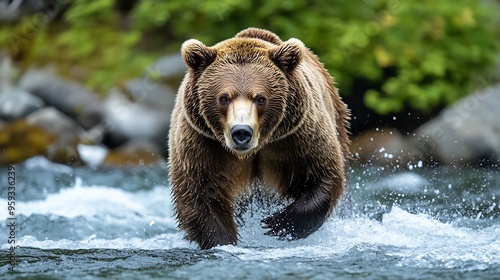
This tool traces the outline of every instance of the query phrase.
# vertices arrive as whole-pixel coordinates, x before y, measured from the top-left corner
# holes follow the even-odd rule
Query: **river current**
[[[350,172],[351,202],[341,206],[345,213],[334,213],[318,231],[306,239],[293,241],[281,240],[265,235],[259,221],[274,209],[262,209],[261,204],[255,203],[241,216],[240,239],[238,246],[221,246],[205,251],[183,239],[183,233],[176,228],[167,171],[165,167],[125,169],[97,169],[89,167],[71,168],[49,162],[42,158],[34,158],[15,166],[16,186],[16,207],[14,216],[9,215],[7,190],[8,174],[7,167],[1,167],[0,228],[1,259],[0,264],[2,279],[98,279],[333,279],[498,279],[500,272],[500,171],[493,169],[426,167],[420,163],[404,170],[370,167],[354,167]],[[9,221],[15,217],[15,239],[10,236]],[[12,252],[10,240],[15,240],[17,246]]]

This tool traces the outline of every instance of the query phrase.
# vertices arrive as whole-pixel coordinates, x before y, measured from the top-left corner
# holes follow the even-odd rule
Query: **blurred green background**
[[[45,0],[45,8],[35,13],[26,12],[16,20],[2,22],[0,26],[0,46],[6,46],[10,54],[21,67],[55,65],[59,74],[78,80],[95,92],[105,95],[111,87],[141,75],[149,64],[165,54],[179,51],[182,41],[195,37],[209,46],[230,37],[242,29],[251,26],[269,29],[285,40],[292,37],[299,38],[318,55],[337,82],[343,96],[352,108],[362,107],[381,116],[411,111],[426,116],[434,114],[447,105],[476,89],[493,83],[498,77],[495,67],[498,63],[500,45],[499,0],[457,0],[453,1],[439,0],[406,1],[400,0],[366,0],[362,1],[334,0],[165,0],[99,0],[91,1]]]

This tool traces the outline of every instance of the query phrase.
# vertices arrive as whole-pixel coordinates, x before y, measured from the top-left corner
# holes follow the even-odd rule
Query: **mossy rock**
[[[159,165],[165,162],[164,158],[160,155],[158,147],[156,145],[145,140],[133,140],[128,142],[114,150],[110,151],[105,158],[103,162],[103,166],[116,167],[125,167],[144,166],[148,166]]]
[[[375,130],[369,130],[353,138],[350,148],[352,159],[356,164],[364,166],[366,165],[394,167],[399,167],[404,168],[408,166],[416,164],[420,160],[425,161],[427,160],[417,147],[397,130],[389,127],[385,127]]]
[[[0,128],[0,165],[7,165],[23,161],[31,157],[39,155],[46,155],[47,149],[57,140],[57,136],[53,135],[38,127],[29,124],[23,120],[19,120],[5,125],[4,127]]]
[[[32,157],[42,155],[54,162],[65,164],[73,166],[78,166],[83,164],[76,148],[79,142],[76,139],[70,142],[61,142],[59,136],[49,132],[35,125],[30,124],[23,120],[19,120],[0,127],[0,165],[7,165],[21,162]]]
[[[159,158],[157,155],[144,151],[131,154],[125,153],[118,151],[112,151],[107,154],[104,160],[104,165],[111,166],[125,167],[136,166],[144,166],[157,165],[159,162]]]

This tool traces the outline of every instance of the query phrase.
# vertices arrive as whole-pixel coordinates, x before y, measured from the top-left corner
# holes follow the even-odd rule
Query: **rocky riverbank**
[[[134,166],[164,164],[167,151],[167,135],[176,92],[185,70],[184,64],[178,53],[160,59],[149,67],[142,77],[128,82],[123,86],[114,88],[102,99],[78,83],[66,80],[42,69],[30,69],[15,80],[11,79],[14,68],[6,58],[2,60],[0,68],[0,166],[23,161],[28,158],[41,155],[52,161],[69,165],[116,166]],[[396,129],[389,127],[381,127],[366,131],[354,137],[351,148],[354,163],[412,169],[427,164],[438,164],[458,166],[471,165],[498,165],[500,160],[500,111],[496,108],[500,101],[500,84],[474,93],[442,111],[440,115],[424,124],[408,135],[403,135]]]
[[[498,107],[500,103],[500,83],[473,93],[446,108],[436,117],[430,120],[408,135],[403,135],[395,129],[385,127],[365,132],[354,138],[351,148],[354,160],[361,164],[368,164],[406,168],[411,168],[424,164],[458,166],[474,165],[479,166],[498,166],[500,162],[500,111]]]
[[[141,78],[130,81],[123,86],[113,88],[106,98],[102,99],[76,82],[65,80],[45,70],[39,69],[30,69],[14,82],[11,78],[11,73],[15,70],[7,59],[1,60],[0,73],[0,165],[16,163],[37,155],[42,155],[55,162],[71,165],[128,166],[160,164],[164,163],[167,152],[167,137],[171,113],[175,99],[176,87],[184,74],[185,68],[179,54],[165,57],[152,64]],[[104,155],[101,160],[86,157],[90,148]],[[95,157],[95,153],[90,153],[90,157]]]

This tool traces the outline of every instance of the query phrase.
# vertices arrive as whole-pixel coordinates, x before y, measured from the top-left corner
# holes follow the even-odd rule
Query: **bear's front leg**
[[[311,179],[306,182],[300,183],[301,187],[304,191],[296,196],[295,201],[289,205],[283,210],[272,215],[262,220],[263,228],[270,229],[265,235],[272,235],[292,239],[298,239],[307,237],[321,227],[332,211],[341,195],[343,190],[343,177],[337,178],[333,180],[317,180]]]
[[[218,148],[219,144],[214,141],[210,147],[206,147],[203,140],[195,145],[198,149],[176,147],[171,156],[170,163],[171,181],[176,215],[179,228],[186,231],[186,239],[197,242],[201,249],[208,249],[218,245],[237,244],[237,228],[233,216],[233,196],[230,184],[230,172],[227,167],[230,163],[226,158],[226,153],[222,148]]]
[[[209,249],[215,246],[232,244],[236,246],[237,240],[237,230],[233,218],[233,208],[230,200],[223,193],[217,192],[211,183],[202,183],[203,181],[211,179],[196,180],[197,187],[191,186],[192,189],[197,188],[191,193],[185,193],[176,201],[176,211],[179,224],[179,228],[186,231],[188,240],[197,242],[201,249]]]

